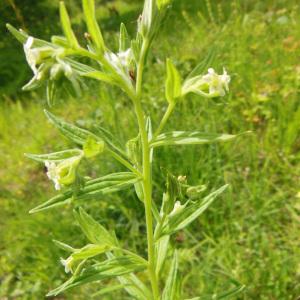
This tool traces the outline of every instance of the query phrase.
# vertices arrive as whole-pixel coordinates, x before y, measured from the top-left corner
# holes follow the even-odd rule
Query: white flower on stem
[[[170,214],[168,215],[171,217],[178,214],[179,213],[185,208],[187,203],[186,203],[183,205],[182,206],[180,201],[176,201],[174,205],[174,207]]]
[[[132,50],[130,48],[128,49],[120,52],[116,54],[112,52],[107,52],[105,53],[105,57],[109,63],[110,62],[115,68],[116,69],[120,69],[118,68],[122,67],[126,69],[128,68],[133,58]]]
[[[40,59],[40,55],[39,51],[35,48],[32,48],[34,40],[34,38],[30,36],[24,45],[24,50],[26,58],[26,59],[34,74],[37,75],[38,72],[37,67],[38,62]]]
[[[73,259],[71,255],[70,257],[69,257],[66,259],[61,258],[60,261],[63,266],[64,266],[66,274],[67,273],[72,272]]]
[[[230,77],[227,73],[224,67],[223,71],[223,75],[218,75],[213,68],[209,68],[208,70],[208,74],[204,75],[203,78],[203,82],[205,82],[209,87],[209,95],[225,96],[226,92],[228,92],[229,88]]]
[[[49,179],[53,181],[56,190],[60,190],[63,185],[69,185],[73,183],[75,181],[76,177],[76,170],[79,163],[81,159],[83,154],[78,156],[77,156],[66,159],[58,162],[50,161],[45,161],[45,165],[47,169],[47,173],[46,173]]]
[[[52,47],[46,44],[42,46],[36,47],[38,46],[34,46],[35,40],[31,35],[26,41],[23,47],[26,58],[27,61],[35,76],[37,76],[39,72],[39,70],[38,66],[42,65],[43,63],[51,61],[51,58],[55,58],[54,57],[59,55],[62,51],[61,49]]]
[[[46,161],[45,162],[45,166],[47,169],[47,173],[48,178],[54,182],[55,188],[56,190],[60,190],[61,188],[61,186],[59,182],[59,175],[57,171],[57,167],[55,163],[56,162]]]
[[[182,94],[186,94],[192,92],[208,98],[219,97],[223,97],[229,91],[229,87],[230,77],[224,67],[222,75],[217,74],[213,68],[209,68],[208,73],[204,75],[200,75],[189,79],[184,82],[182,89]]]

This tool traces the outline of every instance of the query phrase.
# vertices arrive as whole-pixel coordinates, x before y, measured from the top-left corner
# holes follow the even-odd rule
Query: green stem
[[[144,202],[146,219],[147,234],[148,250],[148,268],[154,300],[159,299],[159,292],[158,283],[155,271],[155,247],[153,233],[152,203],[152,180],[151,175],[150,148],[145,123],[144,115],[141,103],[142,91],[142,81],[146,55],[149,45],[149,41],[145,39],[142,46],[140,57],[137,70],[136,93],[136,97],[134,100],[135,110],[138,122],[142,145],[143,181]]]
[[[168,106],[168,107],[159,125],[159,126],[156,131],[153,138],[154,139],[159,135],[167,122],[170,116],[174,109],[175,105],[175,103],[170,103]]]
[[[107,149],[107,150],[113,158],[114,158],[122,164],[127,168],[137,175],[138,177],[142,177],[142,174],[127,161],[124,159],[119,155],[113,151],[109,149]]]

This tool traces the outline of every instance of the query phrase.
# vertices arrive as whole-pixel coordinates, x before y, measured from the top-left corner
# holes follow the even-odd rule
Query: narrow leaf
[[[85,17],[85,19],[90,36],[91,35],[92,39],[98,50],[102,53],[104,52],[105,48],[105,46],[102,34],[99,25],[98,25],[95,13],[95,5],[94,0],[82,0],[83,10]]]
[[[60,19],[64,33],[72,48],[78,48],[79,46],[78,42],[74,33],[72,29],[70,19],[66,8],[64,2],[61,1],[60,4],[59,8],[60,14]]]
[[[74,211],[74,215],[82,230],[86,236],[92,243],[102,245],[107,245],[114,246],[115,244],[115,240],[109,232],[101,225],[97,222],[88,214],[81,208],[77,211]]]
[[[28,38],[28,36],[24,31],[18,30],[16,28],[9,24],[6,24],[7,29],[8,29],[13,36],[20,42],[24,44],[27,40]]]
[[[167,64],[167,74],[165,86],[166,97],[167,101],[171,104],[175,103],[176,99],[181,96],[181,77],[179,73],[174,65],[170,59],[167,59],[166,66]]]
[[[57,240],[53,240],[53,241],[57,247],[65,251],[70,252],[74,252],[78,249],[76,249],[64,243]]]
[[[125,189],[133,185],[140,180],[135,174],[128,172],[122,172],[120,173],[116,173],[97,178],[97,179],[88,180],[82,188],[75,195],[72,189],[69,189],[62,193],[55,196],[44,203],[30,210],[30,213],[34,213],[50,209],[59,206],[63,205],[68,204],[73,200],[77,201],[93,199],[97,199],[99,196],[115,192],[121,190]]]
[[[66,122],[62,119],[57,117],[53,114],[46,110],[44,112],[51,123],[60,130],[60,132],[66,136],[68,138],[77,144],[83,146],[88,138],[90,137],[96,140],[97,141],[102,141],[102,139],[85,129],[80,128],[72,124]]]
[[[172,131],[174,132],[169,132],[161,134],[155,139],[151,143],[151,147],[155,147],[173,145],[177,145],[208,144],[218,142],[228,141],[233,139],[237,137],[237,135],[223,134],[209,133],[198,131]]]
[[[147,266],[136,260],[136,258],[128,255],[109,259],[103,262],[95,264],[94,265],[85,267],[80,273],[76,275],[71,278],[66,282],[59,287],[54,290],[49,292],[47,296],[56,296],[61,293],[71,288],[92,282],[98,281],[106,279],[112,278],[134,272],[143,271]]]
[[[52,153],[46,154],[29,154],[25,153],[24,155],[29,158],[39,162],[51,161],[55,162],[59,162],[69,158],[82,155],[82,150],[78,149],[69,149],[71,150],[66,150]]]
[[[119,52],[123,52],[127,50],[130,46],[130,41],[128,33],[125,25],[123,24],[125,23],[121,23],[120,28],[119,45]]]
[[[156,273],[158,277],[163,266],[166,259],[169,244],[170,236],[167,235],[158,240],[155,246],[156,246]]]
[[[171,300],[179,299],[177,294],[178,290],[178,257],[176,249],[174,253],[174,254],[169,273],[164,290],[163,291],[162,300]]]
[[[170,215],[167,221],[163,227],[161,236],[173,233],[183,229],[187,226],[202,214],[210,205],[216,198],[219,195],[224,192],[228,186],[227,184],[205,197],[203,201],[195,202],[197,203],[190,204],[183,208],[180,213],[174,215]]]

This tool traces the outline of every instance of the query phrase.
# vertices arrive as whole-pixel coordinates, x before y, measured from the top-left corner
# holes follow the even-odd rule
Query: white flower
[[[182,206],[180,201],[176,201],[174,205],[174,207],[170,214],[168,215],[171,217],[179,213],[185,208],[186,204],[183,205]]]
[[[66,259],[61,258],[60,260],[61,264],[65,267],[65,272],[67,273],[72,272],[73,257],[71,256]]]
[[[54,182],[55,188],[56,190],[60,190],[63,185],[69,185],[73,183],[75,181],[76,177],[76,170],[79,163],[83,155],[84,154],[81,155],[72,157],[58,162],[50,161],[45,161],[45,165],[47,169],[47,173],[48,178]]]
[[[186,94],[192,92],[208,98],[219,97],[223,97],[229,89],[230,76],[229,76],[226,71],[224,67],[222,75],[217,74],[213,68],[209,68],[207,74],[202,76],[197,76],[186,80],[182,88],[182,94]]]
[[[45,160],[45,165],[47,169],[47,173],[48,178],[54,182],[55,188],[56,190],[60,190],[61,188],[61,186],[59,182],[60,177],[58,171],[56,164],[54,162],[46,161]]]
[[[122,51],[116,54],[111,52],[106,52],[105,55],[106,59],[116,68],[122,67],[127,68],[128,68],[133,57],[132,52],[132,51],[130,48],[125,51]]]
[[[53,56],[54,53],[59,54],[59,50],[46,45],[41,47],[35,47],[33,46],[34,42],[34,37],[30,36],[25,43],[23,47],[24,47],[24,51],[25,53],[26,59],[36,78],[39,80],[41,76],[39,72],[38,66],[40,65],[52,56]]]
[[[37,67],[38,62],[40,59],[40,55],[39,51],[35,48],[32,48],[34,40],[34,38],[30,36],[24,45],[24,50],[26,58],[26,59],[34,74],[37,75],[38,72]]]
[[[227,73],[224,67],[223,71],[223,75],[218,75],[213,68],[209,68],[208,70],[208,74],[204,75],[202,79],[204,83],[208,84],[209,88],[209,94],[213,96],[215,95],[218,96],[224,96],[229,89],[228,85],[230,81],[230,77]]]

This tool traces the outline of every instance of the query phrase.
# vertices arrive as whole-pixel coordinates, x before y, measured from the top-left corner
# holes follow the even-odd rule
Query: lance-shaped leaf
[[[167,74],[165,86],[165,92],[167,101],[171,104],[175,103],[176,99],[181,96],[181,77],[178,71],[170,59],[167,59],[166,66],[167,64]]]
[[[20,42],[24,44],[28,38],[28,33],[27,35],[24,31],[20,30],[17,30],[16,28],[9,24],[6,24],[7,29],[8,29],[13,36]]]
[[[95,13],[95,5],[94,0],[82,0],[83,10],[85,17],[85,19],[89,33],[91,36],[93,41],[97,48],[101,53],[105,51],[105,46],[102,34],[99,25],[98,25]]]
[[[121,23],[120,27],[119,44],[119,52],[122,52],[127,50],[130,46],[130,39],[125,25],[123,24],[125,23]]]
[[[162,300],[179,300],[179,296],[178,293],[179,289],[178,270],[178,258],[177,251],[175,251],[174,254],[170,269],[166,282],[165,287],[163,291]]]
[[[71,150],[66,150],[52,153],[46,154],[31,154],[25,153],[24,155],[29,158],[39,162],[43,162],[48,161],[58,162],[74,157],[81,156],[83,155],[83,151],[79,149],[69,149]]]
[[[81,208],[77,211],[73,211],[76,219],[80,226],[80,227],[86,236],[92,243],[102,245],[106,245],[115,246],[115,239],[101,224],[96,221],[88,214]]]
[[[99,137],[104,140],[107,145],[114,151],[120,155],[124,158],[128,160],[128,157],[125,151],[124,151],[120,142],[114,135],[104,128],[100,126],[94,126],[93,128],[98,137]]]
[[[201,201],[190,204],[188,203],[182,206],[179,205],[180,210],[176,211],[170,213],[166,222],[164,224],[160,236],[172,234],[173,233],[183,229],[187,226],[202,214],[210,205],[216,198],[219,195],[229,186],[226,184],[217,190],[213,192],[207,196]]]
[[[62,26],[64,33],[72,48],[78,48],[79,46],[78,42],[74,33],[72,29],[70,19],[66,8],[64,2],[61,1],[60,4],[59,8],[60,14],[60,18]]]
[[[141,179],[134,174],[129,172],[123,172],[119,173],[115,173],[101,177],[96,179],[88,180],[82,188],[74,194],[74,191],[71,189],[66,190],[65,192],[55,196],[44,203],[30,210],[30,213],[34,213],[50,209],[59,206],[63,205],[68,204],[73,200],[77,201],[95,199],[100,196],[122,190],[127,188],[133,185]]]
[[[208,144],[218,142],[228,141],[234,139],[237,135],[225,134],[209,133],[198,131],[172,131],[174,132],[169,132],[161,134],[151,141],[151,147],[165,146],[174,145],[187,145]]]
[[[169,235],[166,235],[164,236],[156,242],[155,246],[156,256],[156,273],[158,277],[162,268],[165,262],[167,256],[169,243],[170,237]]]
[[[72,124],[66,122],[60,118],[57,117],[48,111],[46,109],[44,112],[51,123],[56,127],[68,138],[77,144],[81,145],[83,146],[88,138],[90,137],[97,141],[102,141],[102,139],[87,130],[78,127]]]
[[[45,113],[50,122],[65,136],[77,144],[83,146],[89,138],[96,141],[96,142],[101,143],[104,141],[107,146],[123,158],[128,161],[126,153],[124,152],[118,144],[117,139],[113,137],[111,133],[101,127],[97,126],[94,128],[97,134],[95,134],[87,130],[66,122],[62,119],[57,117],[53,114],[46,110],[45,109]]]
[[[107,260],[103,262],[88,266],[84,268],[77,274],[72,277],[66,282],[59,287],[54,290],[49,292],[47,296],[56,296],[61,293],[71,288],[92,282],[98,281],[106,279],[112,278],[123,275],[144,270],[147,266],[144,261],[141,260],[134,256],[128,255],[123,255],[125,256],[115,257]]]

